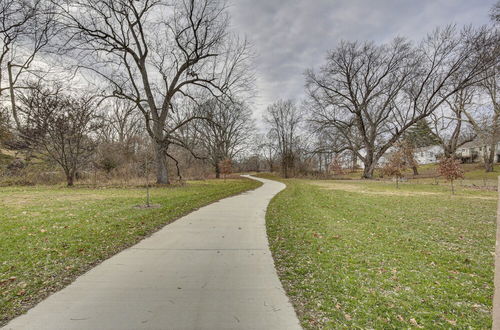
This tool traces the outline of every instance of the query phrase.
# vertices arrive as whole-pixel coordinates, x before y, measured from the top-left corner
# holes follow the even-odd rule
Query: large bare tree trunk
[[[155,142],[155,150],[156,162],[157,172],[156,170],[157,178],[156,183],[159,184],[169,184],[167,164],[167,152],[166,147],[161,144],[162,143]]]
[[[363,172],[362,178],[367,179],[371,179],[373,178],[373,174],[379,158],[377,158],[373,151],[369,147],[366,152],[366,154],[363,160],[364,167]]]
[[[219,179],[220,177],[221,172],[220,169],[219,162],[216,162],[215,167],[216,178]]]
[[[282,168],[283,174],[285,178],[289,178],[293,175],[294,165],[294,161],[293,157],[292,152],[288,151],[284,154],[282,161]]]
[[[376,166],[376,162],[370,160],[366,160],[364,163],[364,167],[363,174],[362,178],[367,179],[371,179],[373,178],[373,174]]]
[[[286,162],[282,162],[282,170],[284,178],[288,178],[289,176],[288,171],[288,167]]]
[[[67,186],[70,187],[74,186],[74,180],[73,176],[69,175],[67,177]]]
[[[69,187],[73,187],[74,185],[75,171],[71,170],[72,169],[68,169],[64,171],[66,172],[65,173],[67,182],[67,186]]]
[[[485,171],[488,172],[493,172],[494,170],[494,163],[496,151],[496,144],[492,144],[490,147],[490,150],[487,156],[486,154],[484,158]]]

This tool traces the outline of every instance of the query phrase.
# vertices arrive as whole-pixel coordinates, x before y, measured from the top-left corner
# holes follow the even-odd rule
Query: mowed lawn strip
[[[456,196],[451,196],[448,186],[404,184],[397,190],[394,184],[379,182],[282,180],[289,186],[271,201],[267,214],[267,226],[270,243],[280,277],[294,305],[305,328],[431,328],[491,328],[495,237],[496,192],[459,189]]]
[[[0,188],[0,325],[4,324],[10,319],[24,312],[35,303],[71,282],[74,278],[101,261],[130,246],[172,221],[198,208],[223,198],[251,189],[257,188],[261,183],[247,179],[215,180],[189,182],[185,187],[151,188],[152,203],[161,204],[159,209],[141,209],[133,207],[144,203],[146,189],[134,188],[121,189],[115,188],[102,189],[50,187],[14,187]]]

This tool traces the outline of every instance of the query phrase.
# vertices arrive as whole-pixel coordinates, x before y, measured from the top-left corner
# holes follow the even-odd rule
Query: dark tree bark
[[[218,162],[215,166],[215,170],[216,178],[219,179],[220,177],[221,172],[220,170],[220,166]]]
[[[160,143],[154,143],[155,149],[156,174],[156,184],[169,184],[168,168],[167,163],[167,147]]]
[[[417,176],[418,174],[419,176],[418,167],[414,165],[410,168],[412,168],[413,174],[413,175]]]
[[[494,170],[494,162],[496,154],[497,149],[496,148],[497,144],[493,144],[489,146],[490,148],[489,152],[488,153],[485,157],[485,171],[488,172],[493,172]]]

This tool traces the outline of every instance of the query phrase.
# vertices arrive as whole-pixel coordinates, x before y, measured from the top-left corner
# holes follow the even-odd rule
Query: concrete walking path
[[[258,178],[265,184],[256,190],[225,199],[197,210],[158,231],[150,237],[110,258],[80,277],[67,287],[49,297],[23,315],[11,321],[4,329],[220,329],[301,329],[298,320],[277,276],[267,240],[265,225],[265,212],[270,199],[285,187],[282,183]]]

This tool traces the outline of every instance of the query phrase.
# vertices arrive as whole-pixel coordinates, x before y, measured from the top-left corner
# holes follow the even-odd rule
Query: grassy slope
[[[300,316],[303,326],[307,328],[403,328],[423,326],[427,328],[469,327],[478,328],[490,328],[494,261],[496,193],[461,189],[456,196],[451,197],[446,186],[405,184],[399,191],[391,184],[375,182],[347,182],[286,180],[288,187],[271,202],[267,215],[268,234],[280,277]]]
[[[161,208],[147,210],[134,208],[135,205],[144,204],[145,189],[98,189],[50,187],[12,187],[0,189],[0,325],[9,319],[23,312],[30,306],[44,297],[68,284],[77,276],[108,257],[131,245],[175,219],[197,208],[225,197],[258,187],[260,183],[250,180],[242,179],[238,180],[193,182],[184,187],[166,188],[152,188],[153,203],[162,204]]]

